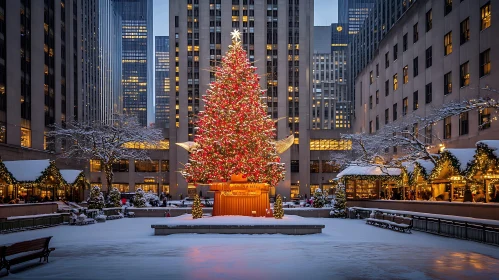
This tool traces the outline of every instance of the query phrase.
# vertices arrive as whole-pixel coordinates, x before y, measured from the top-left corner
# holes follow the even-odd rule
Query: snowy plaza
[[[334,279],[499,279],[496,273],[499,266],[499,250],[494,246],[420,233],[405,234],[366,225],[363,220],[306,218],[307,221],[327,225],[322,234],[303,236],[271,235],[253,235],[181,234],[166,236],[153,236],[152,224],[181,222],[187,218],[183,216],[175,218],[144,218],[124,219],[84,226],[61,226],[45,229],[2,235],[2,244],[48,236],[53,236],[50,246],[57,249],[50,255],[50,262],[39,265],[36,261],[14,267],[7,279]]]

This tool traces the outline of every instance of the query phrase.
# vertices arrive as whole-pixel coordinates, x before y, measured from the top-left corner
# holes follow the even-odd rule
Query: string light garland
[[[440,155],[441,155],[436,161],[435,167],[432,171],[430,175],[429,179],[433,180],[438,178],[443,170],[444,167],[447,163],[451,168],[451,174],[454,175],[464,175],[465,172],[461,172],[460,170],[461,164],[455,156],[451,154],[448,150],[444,150]]]
[[[201,201],[199,195],[196,194],[196,195],[193,202],[192,209],[192,218],[195,219],[202,218],[203,214],[203,210],[201,205]]]
[[[474,156],[474,159],[466,175],[467,179],[471,179],[475,176],[480,172],[483,174],[487,174],[492,172],[494,174],[499,173],[499,158],[494,155],[494,150],[484,143],[478,142],[476,146],[477,148],[476,152]]]
[[[5,166],[3,162],[0,159],[0,179],[2,179],[7,184],[14,184],[16,181],[12,174],[11,174]]]

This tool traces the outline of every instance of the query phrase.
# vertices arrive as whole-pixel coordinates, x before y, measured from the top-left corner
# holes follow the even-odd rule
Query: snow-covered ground
[[[327,225],[322,234],[303,236],[271,235],[211,235],[182,234],[167,236],[153,236],[152,224],[174,222],[175,218],[134,218],[116,220],[85,226],[63,226],[0,236],[0,244],[53,235],[51,245],[57,249],[51,254],[50,263],[34,266],[24,270],[23,265],[14,267],[13,274],[7,279],[353,279],[498,279],[499,257],[499,248],[489,245],[437,236],[418,232],[407,234],[396,232],[367,225],[361,220],[325,219],[308,218],[307,220]]]

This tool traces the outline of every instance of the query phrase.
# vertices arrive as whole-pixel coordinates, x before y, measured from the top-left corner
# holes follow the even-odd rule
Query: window
[[[427,104],[432,102],[432,83],[430,83],[425,86],[425,103]]]
[[[175,16],[175,27],[179,27],[179,16]]]
[[[432,127],[433,125],[431,124],[425,127],[425,143],[430,144],[433,142],[432,139],[433,135],[432,131]]]
[[[377,90],[376,93],[376,104],[379,104],[379,90]]]
[[[379,64],[376,64],[376,77],[379,77]]]
[[[397,106],[398,108],[397,103],[395,103],[394,105],[393,103],[393,108],[392,112],[393,116],[392,115],[393,121],[395,121],[397,120],[397,113],[398,115]]]
[[[452,10],[452,0],[444,0],[444,16],[448,15]]]
[[[403,116],[407,115],[408,111],[408,99],[406,96],[403,100]]]
[[[389,94],[389,80],[386,80],[385,83],[385,96],[388,96]]]
[[[128,172],[129,170],[129,161],[127,160],[120,160],[117,162],[112,164],[112,171],[115,172]]]
[[[430,48],[426,49],[426,68],[428,68],[432,66],[432,47],[428,47]]]
[[[448,33],[444,36],[444,54],[445,56],[451,54],[452,52],[452,31]]]
[[[102,170],[102,165],[100,160],[90,160],[90,172],[101,172]]]
[[[407,51],[408,45],[408,34],[406,34],[408,33],[404,34],[403,39],[403,52]]]
[[[483,30],[491,26],[491,5],[489,1],[488,3],[481,7],[481,30]]]
[[[375,123],[376,127],[376,131],[379,130],[379,115],[377,115],[376,118],[376,125]]]
[[[388,124],[389,122],[389,109],[385,109],[385,124]]]
[[[389,53],[388,51],[385,55],[385,68],[388,68],[389,66]]]
[[[444,118],[444,139],[448,139],[451,138],[451,117],[448,117]]]
[[[369,124],[369,133],[372,134],[374,133],[373,121],[370,121]]]
[[[161,163],[161,172],[169,172],[169,160],[162,160]]]
[[[396,91],[398,88],[398,74],[395,74],[393,77],[393,91]]]
[[[417,23],[413,25],[413,43],[416,43],[419,39],[418,23]]]
[[[26,147],[31,147],[31,130],[28,128],[21,127],[21,134],[20,138],[21,146]]]
[[[373,98],[372,94],[369,98],[369,109],[372,109],[373,105]]]
[[[416,92],[413,92],[413,109],[414,111],[418,109],[419,107],[418,95],[418,91],[414,91]]]
[[[460,68],[460,86],[463,87],[468,86],[470,82],[469,66],[469,62],[465,62],[467,63],[462,64]]]
[[[444,95],[448,95],[448,94],[452,93],[452,72],[450,72],[444,75]]]
[[[460,122],[459,131],[459,135],[464,135],[468,134],[469,130],[468,116],[468,112],[464,112],[459,115]]]
[[[374,79],[373,77],[373,73],[371,70],[370,75],[370,84],[372,84]]]
[[[490,118],[491,116],[490,109],[487,108],[479,111],[479,130],[482,130],[490,128],[491,124],[491,120]]]
[[[469,17],[460,23],[460,44],[463,44],[469,41],[470,39],[470,34]]]
[[[338,173],[340,170],[341,165],[337,163],[333,161],[334,162],[323,160],[321,161],[322,169],[322,173]],[[323,185],[324,190],[327,194],[326,186],[327,185]]]
[[[429,32],[432,28],[432,10],[430,9],[426,14],[426,32]]]
[[[403,83],[406,84],[407,84],[409,80],[408,75],[408,65],[406,65],[403,69]]]
[[[480,54],[480,77],[482,77],[490,73],[491,69],[490,54],[490,49],[488,49]]]
[[[397,60],[398,56],[398,44],[395,44],[393,47],[393,59],[394,61]]]
[[[157,160],[151,160],[153,161],[145,160],[135,160],[135,172],[159,172],[159,161]]]
[[[310,163],[310,173],[319,173],[319,160],[311,160]]]
[[[290,166],[291,172],[295,173],[299,172],[299,161],[297,160],[291,160]]]
[[[418,61],[418,57],[417,57],[413,59],[413,77],[414,77],[418,76],[419,72]]]

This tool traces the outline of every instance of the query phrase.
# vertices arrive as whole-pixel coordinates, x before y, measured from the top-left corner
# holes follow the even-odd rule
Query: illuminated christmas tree
[[[276,202],[275,200],[273,212],[274,218],[278,219],[282,219],[283,215],[284,217],[284,212],[282,203],[282,199],[280,195],[277,195]]]
[[[267,106],[262,100],[265,96],[265,92],[260,87],[260,79],[256,72],[256,68],[247,60],[247,54],[241,45],[239,31],[235,30],[232,34],[232,44],[215,73],[216,80],[211,83],[204,98],[204,110],[199,113],[194,144],[196,148],[191,151],[189,161],[182,172],[187,181],[197,183],[228,182],[233,174],[241,174],[250,182],[268,183],[273,187],[284,178],[284,165],[280,162],[275,143],[275,123],[267,114]]]
[[[107,206],[110,207],[120,207],[121,205],[121,194],[119,190],[116,188],[114,186],[109,194]]]
[[[201,202],[200,198],[197,194],[194,199],[194,201],[192,207],[192,215],[193,219],[202,218],[203,212],[201,204]]]
[[[336,187],[335,197],[336,195],[335,202],[333,208],[330,213],[332,217],[342,218],[346,217],[346,204],[347,204],[346,200],[346,196],[344,188],[342,185],[340,185]]]
[[[88,209],[101,209],[105,207],[105,202],[104,197],[99,187],[96,186],[91,189],[89,197],[87,201],[88,205]]]

